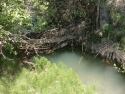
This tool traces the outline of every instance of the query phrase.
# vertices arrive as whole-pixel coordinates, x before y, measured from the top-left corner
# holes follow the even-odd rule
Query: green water
[[[67,65],[68,68],[73,68],[73,70],[77,72],[80,78],[84,85],[85,84],[97,84],[99,94],[125,94],[125,76],[122,74],[117,72],[114,68],[113,66],[107,65],[100,60],[102,59],[97,58],[93,58],[93,56],[87,54],[83,55],[80,50],[76,50],[72,52],[72,50],[70,49],[61,49],[59,50],[52,53],[53,54],[46,55],[49,60],[53,63],[56,63],[60,61]],[[80,61],[81,58],[81,63]]]

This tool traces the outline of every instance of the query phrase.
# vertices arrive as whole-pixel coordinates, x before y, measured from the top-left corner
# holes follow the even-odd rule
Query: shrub
[[[38,58],[35,57],[34,60],[35,64],[35,68],[37,68],[33,71],[29,71],[28,69],[24,68],[21,71],[21,72],[15,75],[13,80],[11,81],[5,76],[1,77],[0,82],[0,93],[3,94],[96,94],[95,89],[96,91],[96,86],[83,86],[80,80],[79,79],[77,74],[71,69],[67,69],[65,65],[61,63],[55,64],[56,63],[51,64],[50,61],[49,61],[45,58],[44,57]]]

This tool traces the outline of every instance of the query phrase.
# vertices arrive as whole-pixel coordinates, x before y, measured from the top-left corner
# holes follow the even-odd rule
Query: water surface
[[[83,83],[83,84],[87,84],[96,83],[98,87],[98,90],[99,94],[125,94],[125,78],[123,74],[117,72],[114,68],[113,66],[107,65],[100,60],[102,59],[97,58],[93,58],[93,56],[86,54],[83,55],[80,50],[76,50],[72,52],[72,50],[70,49],[61,49],[59,50],[52,53],[53,54],[46,55],[49,60],[53,63],[57,63],[61,61],[62,62],[69,68],[73,68],[73,70],[77,72],[80,78]]]

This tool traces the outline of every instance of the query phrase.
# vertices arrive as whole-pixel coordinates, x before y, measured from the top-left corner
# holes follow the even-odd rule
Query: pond
[[[65,48],[67,49],[61,49],[54,52],[45,56],[53,63],[57,63],[61,61],[62,62],[69,68],[73,68],[74,72],[75,70],[77,74],[78,74],[80,78],[83,83],[88,85],[92,83],[97,85],[98,89],[98,93],[101,94],[125,94],[125,76],[122,74],[117,72],[115,68],[114,70],[114,67],[106,64],[100,59],[98,58],[94,58],[93,56],[86,54],[83,55],[80,50],[77,49],[73,51],[69,48]]]

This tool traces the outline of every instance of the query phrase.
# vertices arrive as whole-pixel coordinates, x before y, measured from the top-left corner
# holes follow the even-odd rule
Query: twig
[[[94,59],[95,58],[100,54],[98,52],[95,57],[94,55]]]
[[[34,63],[32,62],[27,61],[23,61],[23,63],[34,66]]]
[[[82,56],[79,61],[78,64],[79,65],[80,64],[82,59],[83,59],[83,56]]]

